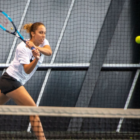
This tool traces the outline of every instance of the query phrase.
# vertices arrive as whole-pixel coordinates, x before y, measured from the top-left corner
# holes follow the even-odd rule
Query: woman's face
[[[32,39],[34,43],[34,44],[38,46],[38,45],[42,44],[46,36],[46,30],[45,26],[42,25],[38,26],[38,27],[36,31],[31,33],[32,35]]]

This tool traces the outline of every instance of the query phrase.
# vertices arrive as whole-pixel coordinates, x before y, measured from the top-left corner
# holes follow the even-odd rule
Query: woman
[[[36,70],[39,65],[43,62],[44,56],[45,55],[49,56],[53,53],[49,45],[49,42],[45,39],[46,35],[46,29],[43,23],[37,22],[36,23],[30,24],[25,24],[23,28],[24,29],[30,34],[30,38],[26,43],[22,42],[18,45],[16,50],[14,59],[9,66],[4,74],[1,76],[0,81],[0,105],[4,104],[11,99],[15,100],[14,101],[17,105],[36,106],[35,102],[24,87],[23,85],[29,80]],[[32,128],[32,129],[39,140],[46,140],[43,130],[40,120],[38,116],[30,116],[30,120]],[[31,50],[31,46],[32,47],[36,48],[33,50]]]

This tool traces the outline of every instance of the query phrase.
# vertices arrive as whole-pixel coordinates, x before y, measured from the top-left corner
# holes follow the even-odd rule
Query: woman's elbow
[[[30,74],[32,72],[30,72],[25,69],[24,70],[26,74]]]
[[[26,71],[25,72],[26,74],[30,74],[32,72]]]
[[[27,69],[27,65],[25,64],[23,65],[24,71],[26,74],[30,74],[32,72]]]
[[[52,50],[50,50],[47,55],[50,56],[52,55]]]
[[[50,57],[52,54],[52,49],[50,52]]]

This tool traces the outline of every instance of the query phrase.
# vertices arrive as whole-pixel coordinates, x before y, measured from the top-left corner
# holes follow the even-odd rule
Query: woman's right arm
[[[33,56],[36,58],[29,64],[23,64],[24,70],[27,74],[30,74],[32,72],[36,65],[38,61],[39,60],[37,56],[41,56],[40,55],[39,51],[34,49],[33,51],[32,49]]]
[[[36,57],[30,64],[23,64],[24,70],[27,74],[30,74],[32,72],[36,65],[38,61]]]

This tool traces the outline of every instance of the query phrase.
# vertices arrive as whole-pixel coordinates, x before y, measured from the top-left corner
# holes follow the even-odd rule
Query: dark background
[[[63,71],[59,70],[57,71],[53,70],[50,74],[41,100],[40,106],[55,106],[72,107],[77,106],[84,107],[119,108],[124,108],[136,71],[137,70],[133,70],[122,71],[118,70],[114,71],[101,71],[102,65],[105,64],[139,64],[140,57],[139,53],[140,51],[140,46],[135,43],[135,37],[140,34],[140,4],[139,0],[75,0],[75,2],[57,53],[54,63],[77,63],[79,64],[90,63],[90,66],[88,70],[82,70],[78,71],[72,70]],[[54,52],[65,20],[71,3],[71,0],[40,0],[31,0],[27,13],[24,20],[24,24],[26,23],[39,21],[45,24],[47,31],[46,39],[48,39],[53,52]],[[26,0],[13,0],[15,1],[9,0],[5,1],[0,1],[0,9],[6,12],[13,20],[17,26],[19,25],[26,2]],[[119,119],[112,120],[114,122],[112,127],[108,126],[105,129],[104,124],[107,124],[111,121],[108,119],[100,119],[83,119],[80,127],[77,128],[80,130],[111,130],[115,131],[118,125]],[[37,71],[33,77],[25,84],[26,88],[36,102],[48,69],[41,71]],[[71,118],[51,118],[53,117],[46,118],[42,117],[43,125],[45,130],[59,130],[62,125],[62,130],[67,130],[70,124]],[[0,30],[0,63],[6,63],[6,62],[14,37]],[[130,101],[129,108],[140,108],[140,87],[139,89],[140,79],[138,78],[132,97]],[[11,129],[14,130],[26,130],[28,126],[28,118],[12,116],[18,123],[24,122],[24,126],[14,125],[14,120],[9,127],[5,127],[5,130]],[[139,119],[133,125],[130,130],[135,131],[139,131],[140,126],[138,125]],[[126,131],[127,127],[126,123],[131,121],[132,123],[135,121],[129,120],[125,120],[122,126],[122,130]],[[44,63],[50,63],[53,55],[49,57],[45,57]],[[0,122],[4,119],[7,121],[12,117],[6,116],[0,116]],[[22,35],[26,38],[29,38],[28,34],[21,30]],[[14,101],[10,101],[6,105],[13,105]],[[87,122],[95,125],[86,125]],[[14,51],[11,60],[11,62],[14,56]],[[16,46],[20,41],[18,39]],[[101,129],[97,126],[100,124]],[[4,128],[0,127],[0,131]]]

